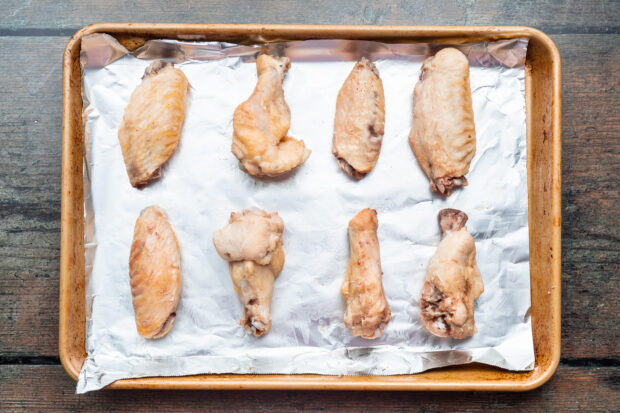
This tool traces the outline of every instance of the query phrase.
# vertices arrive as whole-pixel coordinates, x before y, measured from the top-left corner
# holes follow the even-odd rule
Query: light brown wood
[[[532,316],[537,367],[530,373],[514,373],[475,364],[441,369],[414,375],[398,376],[344,377],[305,375],[210,375],[122,380],[109,386],[116,388],[277,389],[408,390],[527,390],[540,386],[552,376],[558,364],[560,355],[560,239],[561,217],[560,209],[561,149],[561,75],[559,54],[553,42],[539,30],[523,27],[432,27],[384,26],[224,25],[152,24],[109,24],[105,23],[85,27],[70,40],[63,59],[63,142],[61,236],[60,354],[62,363],[69,374],[76,379],[84,357],[84,325],[83,234],[80,75],[77,63],[81,36],[96,32],[106,32],[114,35],[127,47],[133,48],[152,37],[237,41],[262,39],[268,41],[316,38],[339,38],[460,43],[523,37],[530,37],[526,75],[526,91],[530,241],[530,264],[532,288]]]
[[[62,148],[61,241],[60,272],[59,352],[61,361],[71,376],[75,378],[86,356],[85,347],[85,322],[84,231],[82,132],[81,70],[79,65],[80,43],[75,37],[69,41],[63,55]]]
[[[561,329],[560,311],[561,307],[560,281],[561,267],[561,74],[559,51],[542,37],[530,37],[526,62],[526,75],[525,79],[526,97],[527,156],[528,174],[528,202],[530,253],[530,275],[532,307],[532,325],[537,366],[546,366],[548,371],[555,370],[559,362]]]

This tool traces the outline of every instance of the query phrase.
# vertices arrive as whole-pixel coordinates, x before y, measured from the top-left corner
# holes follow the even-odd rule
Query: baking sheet
[[[444,200],[433,194],[407,143],[411,120],[413,91],[423,59],[438,50],[434,44],[385,44],[365,41],[319,40],[269,45],[271,52],[289,56],[293,62],[283,87],[292,114],[289,135],[304,140],[313,153],[306,163],[288,177],[260,181],[240,171],[230,150],[233,110],[252,93],[256,80],[255,56],[263,45],[153,41],[130,56],[109,36],[84,37],[82,50],[85,135],[85,221],[87,318],[86,359],[78,382],[77,393],[98,389],[120,378],[215,373],[305,373],[357,375],[411,374],[431,368],[476,361],[514,370],[533,369],[534,355],[531,334],[524,92],[525,39],[459,46],[469,57],[478,149],[468,174],[469,186]],[[192,85],[179,149],[163,169],[163,178],[140,191],[130,187],[116,135],[125,105],[151,59],[165,55],[178,63]],[[251,207],[279,212],[285,223],[286,265],[276,281],[272,307],[273,327],[269,334],[259,339],[247,335],[238,323],[243,309],[232,287],[227,263],[219,258],[211,242],[212,232],[228,223],[229,212]],[[436,213],[447,206],[461,209],[469,215],[468,228],[476,240],[478,262],[486,289],[476,303],[477,335],[464,341],[430,336],[419,320],[419,299],[428,263],[440,239]],[[128,275],[128,258],[135,220],[143,208],[154,203],[165,209],[179,239],[182,253],[183,283],[176,324],[164,339],[151,341],[140,338],[135,329]],[[382,151],[375,170],[359,183],[341,173],[330,150],[336,95],[357,59],[363,55],[375,59],[385,87],[386,121]],[[380,339],[368,340],[351,336],[342,321],[345,305],[339,290],[348,264],[347,222],[360,210],[366,207],[377,208],[385,292],[392,311],[392,320]]]

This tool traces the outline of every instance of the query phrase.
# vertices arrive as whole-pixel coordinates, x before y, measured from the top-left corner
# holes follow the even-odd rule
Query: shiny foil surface
[[[524,68],[527,39],[456,46],[469,57],[477,142],[477,149],[467,178],[470,184],[445,200],[431,192],[430,186],[407,142],[412,120],[413,89],[418,79],[422,61],[444,46],[429,44],[387,44],[369,41],[315,40],[260,45],[238,45],[215,42],[200,43],[154,40],[130,54],[110,36],[99,34],[85,37],[82,48],[85,148],[85,235],[87,314],[86,358],[77,385],[77,393],[99,389],[120,378],[222,373],[360,375],[411,374],[442,366],[479,362],[511,370],[532,370],[534,358],[530,313],[530,293]],[[173,61],[186,75],[191,85],[185,121],[178,149],[162,170],[162,177],[140,191],[129,184],[117,135],[125,107],[151,59],[163,57]],[[292,65],[284,80],[285,97],[291,112],[290,136],[303,140],[312,151],[308,160],[290,175],[275,179],[257,179],[241,171],[231,149],[233,111],[251,95],[256,83],[255,57],[265,46],[270,53],[289,56]],[[285,222],[284,245],[287,263],[275,283],[272,307],[273,330],[260,339],[247,334],[239,324],[243,308],[233,288],[227,262],[219,257],[212,243],[213,232],[227,224],[231,212],[251,207],[278,212]],[[445,207],[461,209],[469,216],[467,227],[474,238],[485,290],[474,306],[478,333],[466,340],[434,337],[421,323],[419,301],[429,262],[441,239],[436,213]],[[135,222],[142,208],[157,204],[165,210],[179,240],[182,257],[182,288],[175,326],[163,339],[147,341],[136,332],[127,267]],[[361,181],[353,181],[340,170],[331,152],[336,96],[356,60],[364,56],[375,61],[384,84],[386,108],[385,136],[376,168]],[[352,336],[343,323],[345,303],[340,293],[349,258],[347,223],[356,213],[367,207],[376,209],[385,292],[393,317],[381,338],[370,340]]]

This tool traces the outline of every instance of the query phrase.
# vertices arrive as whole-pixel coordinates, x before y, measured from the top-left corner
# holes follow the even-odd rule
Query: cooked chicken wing
[[[290,125],[290,110],[284,99],[282,84],[284,77],[290,66],[289,58],[283,57],[278,58],[261,53],[256,60],[257,66],[258,79],[257,84],[250,98],[236,108],[233,118],[233,135],[232,152],[240,162],[240,166],[250,174],[256,176],[276,176],[287,172],[298,166],[307,160],[311,151],[305,147],[304,141],[287,136]]]
[[[413,123],[409,138],[410,144],[423,170],[430,180],[431,188],[445,197],[449,196],[454,188],[467,185],[466,175],[469,171],[470,162],[474,156],[476,148],[475,128],[469,77],[469,66],[467,58],[455,48],[445,48],[423,63],[420,79],[414,89]]]
[[[385,296],[383,287],[379,245],[376,232],[378,225],[376,210],[366,208],[357,214],[349,223],[348,231],[350,246],[350,261],[346,276],[341,289],[341,293],[347,304],[344,319],[345,325],[353,335],[371,339],[381,336],[385,328],[391,319],[391,312]]]
[[[360,179],[373,169],[379,156],[384,133],[385,111],[385,102],[382,82],[376,66],[366,58],[362,58],[355,66],[341,88],[337,99],[332,152],[337,157],[340,168],[353,178]]]
[[[248,333],[258,337],[270,331],[272,324],[270,310],[275,279],[282,270],[284,263],[283,238],[284,223],[277,213],[267,213],[261,210],[254,211],[245,210],[238,213],[232,213],[228,225],[214,233],[213,241],[219,255],[229,262],[229,268],[234,286],[244,307],[243,316],[240,323]]]
[[[179,140],[184,119],[189,82],[181,70],[173,67],[171,63],[159,60],[147,67],[142,82],[131,95],[129,103],[125,109],[123,119],[119,129],[118,135],[127,172],[132,186],[140,188],[161,175],[160,168],[172,155],[175,151]]]
[[[439,212],[438,218],[443,237],[430,263],[421,299],[421,308],[422,320],[430,332],[437,336],[461,339],[469,337],[477,332],[474,317],[474,302],[484,291],[482,277],[476,262],[476,250],[474,240],[467,230],[465,224],[468,218],[466,214],[461,211],[453,209],[444,209]]]
[[[176,317],[176,311],[179,300],[181,287],[180,250],[176,236],[162,209],[156,206],[150,206],[143,210],[137,220],[135,225],[133,242],[131,246],[129,265],[130,284],[136,324],[138,332],[143,338],[159,338],[164,336],[172,327]]]

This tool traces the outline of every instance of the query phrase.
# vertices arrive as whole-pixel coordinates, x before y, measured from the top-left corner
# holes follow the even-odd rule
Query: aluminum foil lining
[[[195,43],[156,39],[130,54],[109,35],[85,36],[82,51],[85,143],[85,235],[87,314],[86,359],[79,377],[77,393],[98,389],[121,378],[227,373],[256,374],[392,375],[417,373],[432,368],[478,361],[510,370],[530,370],[535,365],[531,325],[524,85],[526,39],[456,46],[469,57],[478,147],[468,175],[469,185],[445,200],[433,194],[407,142],[412,120],[412,94],[423,59],[446,45],[420,44],[394,44],[346,40],[312,40],[271,44],[239,45],[216,42]],[[123,112],[146,67],[154,58],[170,58],[184,71],[192,86],[180,146],[164,168],[162,178],[139,191],[130,186],[117,136]],[[283,85],[292,116],[289,135],[304,140],[312,152],[309,160],[287,178],[259,180],[241,171],[231,150],[233,111],[251,94],[256,82],[255,58],[263,46],[293,61]],[[287,261],[275,284],[272,307],[273,327],[262,339],[247,335],[239,324],[243,308],[235,294],[226,262],[217,255],[211,240],[213,232],[227,223],[230,212],[252,207],[278,212],[285,222],[284,245]],[[432,337],[420,322],[419,301],[428,263],[441,238],[436,213],[445,207],[459,208],[469,214],[468,228],[476,240],[478,262],[486,289],[474,306],[478,333],[466,340]],[[136,332],[128,275],[128,259],[135,221],[143,207],[155,204],[164,208],[181,244],[183,281],[176,325],[162,340],[145,340]],[[385,137],[376,169],[360,182],[351,180],[339,168],[331,151],[336,95],[357,59],[365,55],[376,62],[384,84],[386,107]],[[345,304],[339,292],[349,259],[347,222],[364,207],[377,209],[385,292],[392,311],[392,320],[381,338],[370,340],[353,337],[342,323]]]

